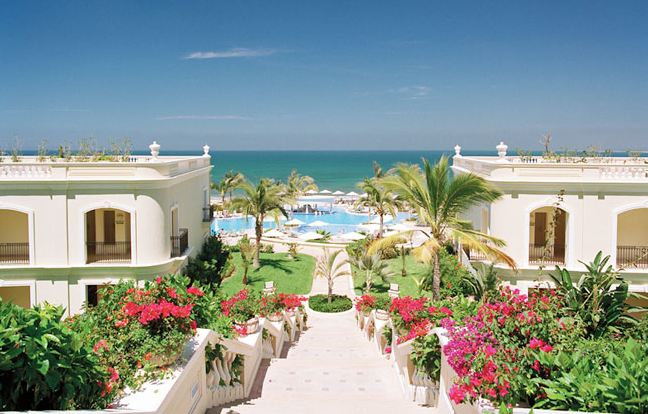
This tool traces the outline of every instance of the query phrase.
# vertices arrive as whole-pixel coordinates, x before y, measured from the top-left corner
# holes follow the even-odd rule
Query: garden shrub
[[[235,270],[231,260],[230,248],[223,241],[220,235],[212,235],[207,238],[203,244],[199,253],[194,258],[190,258],[184,272],[191,280],[200,284],[208,286],[212,290],[216,290],[220,285],[222,281],[233,274]]]
[[[0,301],[0,410],[64,410],[104,408],[112,399],[114,395],[113,382],[119,380],[119,373],[110,366],[101,364],[98,356],[93,353],[92,346],[61,321],[64,312],[63,308],[46,304],[26,309]]]
[[[417,338],[412,344],[412,351],[410,355],[410,358],[415,368],[419,371],[426,374],[434,381],[438,381],[440,377],[441,365],[441,352],[439,340],[437,334],[429,334]]]
[[[592,352],[579,349],[541,354],[538,359],[542,367],[546,367],[547,376],[536,380],[541,387],[541,394],[545,396],[537,402],[536,407],[560,410],[638,414],[648,412],[648,345],[640,343],[631,338],[623,342],[607,342],[613,345],[612,349],[595,352],[596,357],[592,357]]]
[[[328,302],[328,296],[325,294],[318,295],[310,296],[308,304],[310,308],[316,311],[330,313],[334,313],[346,311],[352,308],[353,305],[351,299],[346,296],[340,295],[332,295],[332,300],[330,304]]]

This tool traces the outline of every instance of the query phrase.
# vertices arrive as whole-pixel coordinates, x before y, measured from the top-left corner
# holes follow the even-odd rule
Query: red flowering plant
[[[224,315],[230,318],[234,321],[234,325],[231,327],[241,336],[247,335],[247,330],[244,326],[249,320],[254,318],[260,314],[262,300],[260,292],[253,290],[242,289],[230,298],[221,302],[221,308]]]
[[[376,304],[376,299],[374,295],[368,294],[364,294],[361,296],[355,298],[355,309],[359,312],[366,316],[375,308]]]
[[[94,344],[93,350],[105,366],[115,368],[106,384],[107,392],[127,386],[135,389],[146,380],[164,375],[165,367],[176,361],[188,339],[193,336],[198,325],[196,319],[204,321],[204,310],[208,307],[205,303],[207,297],[201,288],[189,285],[189,278],[177,276],[168,276],[145,282],[143,287],[136,286],[133,281],[121,281],[117,284],[102,286],[99,290],[100,299],[97,306],[87,307],[84,313],[70,320],[69,325],[79,332],[87,343]],[[139,369],[141,374],[134,375]]]
[[[282,305],[284,310],[289,311],[293,311],[297,309],[303,309],[303,303],[309,299],[307,297],[294,294],[279,293],[278,298]]]
[[[549,369],[541,365],[538,359],[539,355],[569,346],[581,333],[580,325],[574,320],[564,317],[561,299],[552,291],[541,294],[535,293],[528,297],[508,288],[503,288],[491,302],[479,305],[476,316],[466,318],[462,321],[447,319],[442,322],[449,335],[449,342],[442,348],[449,364],[459,376],[448,393],[454,403],[472,402],[481,397],[490,401],[504,411],[515,405],[533,405],[536,399],[541,397],[539,387],[534,384],[533,378],[543,378],[549,375]]]

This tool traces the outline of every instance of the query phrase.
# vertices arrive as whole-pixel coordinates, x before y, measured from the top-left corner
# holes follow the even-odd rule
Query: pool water
[[[300,226],[290,228],[299,233],[303,233],[318,230],[324,230],[334,234],[343,233],[361,230],[358,226],[376,218],[375,215],[349,213],[342,208],[335,208],[329,213],[317,215],[304,213],[292,213],[291,218],[298,219],[306,224]],[[237,217],[237,218],[216,219],[212,223],[212,231],[216,233],[220,231],[231,232],[239,232],[253,229],[254,225],[254,218]],[[409,213],[398,213],[396,219],[385,223],[386,225],[398,222],[409,217]],[[264,229],[269,229],[277,227],[276,223],[267,218],[264,224]],[[308,225],[317,221],[321,221],[327,223],[326,225],[316,226]],[[281,223],[287,220],[283,217],[281,217]]]

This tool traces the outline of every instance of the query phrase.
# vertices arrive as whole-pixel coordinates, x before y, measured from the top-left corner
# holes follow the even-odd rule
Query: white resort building
[[[521,287],[530,286],[537,277],[540,267],[551,272],[556,264],[576,272],[586,270],[579,261],[590,262],[600,250],[611,257],[610,264],[622,271],[632,290],[648,292],[648,158],[634,157],[573,157],[547,158],[539,156],[508,156],[506,144],[500,143],[497,156],[462,156],[460,146],[456,147],[452,167],[455,174],[474,173],[484,178],[504,194],[500,200],[473,210],[469,217],[475,228],[506,241],[505,251],[518,263],[518,273],[508,272],[507,278]],[[473,253],[471,259],[483,259]]]
[[[211,215],[209,204],[210,163],[209,146],[203,147],[203,156],[159,156],[159,144],[153,142],[150,156],[131,156],[119,161],[94,161],[86,162],[24,157],[18,162],[5,161],[0,164],[0,297],[26,307],[45,301],[62,306],[70,313],[77,313],[86,301],[91,304],[97,300],[97,286],[122,279],[144,280],[158,275],[178,272],[189,257],[197,251],[208,234]]]

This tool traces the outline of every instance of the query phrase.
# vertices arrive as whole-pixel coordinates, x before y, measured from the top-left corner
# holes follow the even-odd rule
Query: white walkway
[[[250,400],[225,407],[210,410],[210,414],[217,413],[263,414],[280,413],[336,414],[341,413],[357,414],[368,413],[434,413],[436,409],[419,407],[405,400],[394,371],[387,360],[378,355],[374,347],[363,338],[356,326],[353,310],[338,314],[325,314],[309,311],[308,324],[309,328],[287,351],[285,357],[272,360],[262,368],[252,391]],[[350,295],[352,287],[347,277],[336,280],[334,293]],[[326,292],[326,281],[316,279],[313,286],[313,294]],[[303,253],[318,254],[310,251]]]

